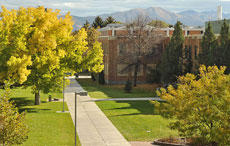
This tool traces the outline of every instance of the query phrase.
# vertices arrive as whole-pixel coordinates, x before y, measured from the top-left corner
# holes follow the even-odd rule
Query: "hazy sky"
[[[69,11],[71,12],[71,15],[82,16],[93,16],[106,13],[110,13],[120,11],[125,11],[134,8],[138,8],[159,7],[164,8],[164,9],[176,12],[181,11],[188,10],[205,11],[209,11],[216,10],[217,5],[222,5],[223,7],[223,12],[230,12],[230,0],[0,0],[0,5],[4,5],[7,8],[12,9],[12,8],[16,9],[22,6],[26,7],[31,6],[44,6],[48,8],[59,9],[61,9],[61,13],[65,13]]]

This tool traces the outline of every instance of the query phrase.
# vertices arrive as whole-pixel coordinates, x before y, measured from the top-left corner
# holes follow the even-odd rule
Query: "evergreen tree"
[[[214,65],[215,64],[215,60],[213,55],[214,53],[214,51],[217,46],[217,41],[215,36],[212,30],[212,27],[209,21],[208,26],[205,30],[205,32],[201,43],[201,47],[202,49],[198,57],[198,60],[199,64],[204,64],[206,66]]]
[[[183,61],[184,59],[183,63],[185,64],[183,64],[185,68],[184,69],[184,73],[192,73],[193,65],[192,54],[192,50],[191,46],[187,46],[189,47],[185,47],[184,50],[185,56],[184,54],[184,58]]]
[[[100,16],[97,16],[94,21],[92,26],[95,28],[101,28],[105,26],[104,23],[104,22]]]
[[[83,28],[85,28],[85,30],[88,30],[90,26],[90,24],[88,20],[87,19],[84,25],[83,23]]]
[[[105,83],[104,75],[104,71],[103,71],[99,73],[98,76],[98,83],[104,85]]]
[[[229,26],[226,22],[226,19],[224,19],[224,22],[221,28],[220,37],[220,46],[225,47],[223,48],[227,48],[229,44],[230,37]]]
[[[225,19],[224,18],[224,22],[221,28],[220,37],[220,42],[219,46],[215,49],[215,62],[218,67],[223,66],[227,66],[226,72],[229,73],[230,59],[229,57],[230,53],[230,38],[229,25],[227,24]]]
[[[183,74],[183,58],[182,52],[184,40],[183,34],[182,33],[181,24],[178,20],[174,27],[174,32],[167,47],[163,55],[162,61],[160,65],[161,79],[162,82],[164,83],[168,83],[176,81],[177,77],[178,76]]]
[[[105,26],[109,24],[111,24],[116,23],[115,19],[111,16],[107,17],[109,18],[106,18],[105,22]]]
[[[132,89],[132,84],[129,79],[128,79],[125,85],[124,90],[128,93],[130,93]]]

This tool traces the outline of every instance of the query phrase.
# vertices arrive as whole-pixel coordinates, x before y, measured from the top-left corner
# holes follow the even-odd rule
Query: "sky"
[[[200,12],[203,11],[215,11],[218,5],[222,5],[224,13],[230,13],[230,0],[0,0],[0,5],[4,5],[8,9],[17,9],[21,6],[25,7],[29,7],[44,6],[48,8],[56,9],[60,9],[63,15],[69,11],[71,15],[80,16],[96,16],[102,14],[107,14],[119,11],[124,11],[137,8],[160,7],[170,11],[177,12],[188,10],[195,10]]]

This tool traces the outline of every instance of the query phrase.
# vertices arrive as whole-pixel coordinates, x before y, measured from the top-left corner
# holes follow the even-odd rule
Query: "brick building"
[[[120,62],[122,50],[126,48],[121,38],[125,36],[127,32],[126,26],[119,24],[112,24],[98,30],[102,33],[98,40],[102,43],[102,47],[104,51],[104,66],[105,82],[108,84],[123,84],[129,79],[133,80],[134,74],[134,69],[130,68],[128,72],[121,72],[128,64],[121,64]],[[147,63],[145,66],[141,65],[137,75],[137,83],[146,83],[147,76],[148,72],[148,68],[155,68],[157,63],[159,63],[164,50],[166,47],[174,30],[173,28],[162,28],[158,30],[162,35],[162,41],[155,45],[155,52],[150,55],[146,57]],[[201,37],[204,31],[204,28],[195,28],[183,27],[183,31],[185,38],[184,48],[192,53],[192,59],[195,60],[200,50],[200,45]]]

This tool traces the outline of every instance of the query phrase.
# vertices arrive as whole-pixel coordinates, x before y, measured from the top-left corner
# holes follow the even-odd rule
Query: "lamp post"
[[[76,126],[77,122],[77,94],[79,94],[79,92],[75,92],[75,146],[77,146],[77,124]]]
[[[75,120],[74,121],[75,125],[74,123],[75,127],[75,146],[77,146],[77,95],[82,96],[86,96],[89,94],[85,91],[81,91],[83,92],[75,92]]]
[[[64,73],[63,80],[63,108],[62,112],[65,112],[64,107],[64,94],[65,82],[65,75]]]

